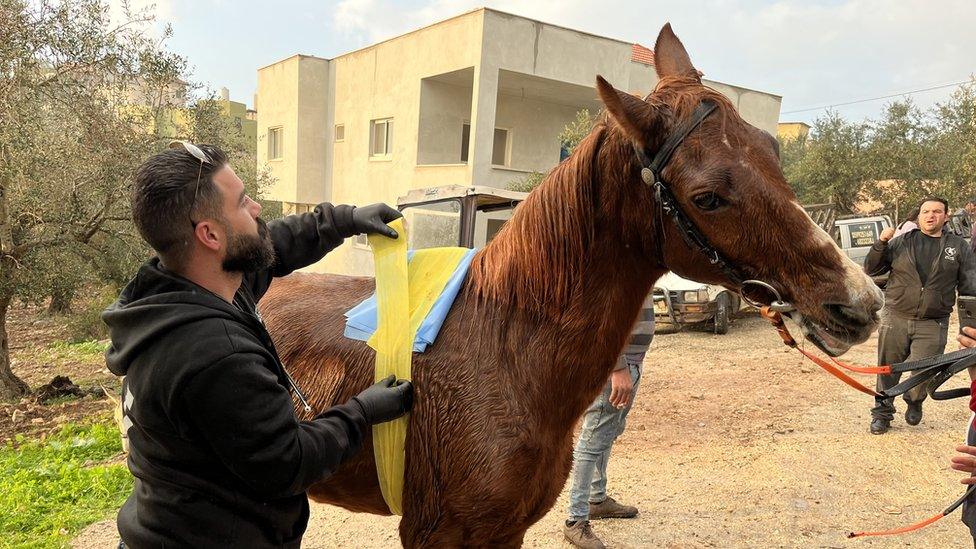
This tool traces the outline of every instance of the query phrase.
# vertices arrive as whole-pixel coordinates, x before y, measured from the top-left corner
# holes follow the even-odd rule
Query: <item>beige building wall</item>
[[[257,164],[268,168],[275,181],[267,190],[267,198],[292,203],[298,194],[298,157],[294,153],[297,139],[299,67],[301,56],[297,55],[258,70],[258,92],[255,98],[255,108],[258,112],[257,127]],[[283,155],[281,159],[269,159],[268,130],[281,127],[283,143],[282,147]]]
[[[713,81],[703,80],[703,83],[728,97],[736,107],[741,117],[750,124],[767,132],[772,136],[776,135],[782,97],[776,95]]]
[[[269,198],[300,206],[325,201],[341,204],[393,203],[410,189],[447,185],[485,185],[503,187],[533,171],[546,171],[560,161],[558,135],[583,107],[595,113],[601,107],[594,87],[597,73],[618,88],[644,96],[658,83],[652,66],[632,61],[632,44],[486,9],[479,9],[330,60],[297,55],[259,70],[258,111],[258,160],[278,178]],[[730,85],[706,82],[731,98],[746,120],[770,132],[776,131],[780,97]],[[349,240],[310,270],[353,274],[372,274],[372,259],[363,241]],[[371,120],[392,119],[392,153],[382,157],[369,157]],[[267,130],[280,125],[284,133],[284,159],[271,161],[267,157]],[[504,167],[491,164],[496,127],[509,130],[508,153]],[[467,161],[461,162],[462,125],[471,125]],[[336,141],[336,126],[342,126],[343,139]]]
[[[329,77],[330,61],[310,56],[297,55],[258,70],[257,116],[257,156],[258,166],[268,166],[275,181],[266,192],[267,198],[287,203],[316,204],[328,199],[332,174],[327,150],[331,136],[329,95],[332,81]],[[269,130],[280,127],[282,139],[282,155],[280,159],[269,159]]]
[[[495,126],[504,126],[504,119],[512,111],[530,112],[532,105],[519,105],[505,96],[527,97],[536,99],[535,107],[546,115],[550,127],[555,113],[566,110],[552,105],[554,98],[560,98],[564,105],[575,105],[574,112],[584,105],[592,105],[596,99],[595,76],[600,73],[609,81],[626,88],[630,80],[632,44],[596,36],[500,12],[484,10],[484,37],[491,37],[484,43],[480,66],[476,70],[476,98],[472,128],[473,158],[469,165],[472,180],[484,185],[503,185],[521,174],[507,169],[491,167],[491,156]],[[523,156],[513,168],[544,171],[557,163],[544,161],[546,157],[558,160],[558,133],[574,116],[569,114],[556,132],[532,129],[533,139],[549,141],[555,150],[555,156],[527,159]],[[521,77],[530,74],[533,78]]]
[[[420,97],[417,160],[417,165],[463,165],[461,158],[462,131],[465,124],[470,124],[472,99],[472,90],[473,68],[460,71],[460,81],[466,81],[467,85],[460,85],[427,78],[422,80]]]
[[[296,139],[296,154],[299,162],[297,176],[298,182],[295,203],[316,204],[328,200],[331,195],[331,179],[332,175],[330,157],[332,126],[330,122],[332,113],[328,99],[332,83],[330,76],[330,61],[313,57],[307,57],[300,60],[298,79],[298,125]]]
[[[420,124],[421,86],[424,78],[470,69],[478,63],[482,37],[482,11],[475,11],[334,59],[335,73],[334,124],[344,124],[345,141],[337,143],[327,141],[333,148],[333,181],[331,201],[337,204],[369,204],[375,202],[395,203],[397,197],[414,188],[451,184],[466,184],[465,165],[459,162],[445,165],[418,166],[418,139]],[[355,274],[372,274],[372,258],[367,248],[350,239],[310,270]],[[392,153],[389,158],[369,158],[370,121],[392,117],[393,123]],[[459,116],[463,100],[456,94],[445,103]],[[460,140],[460,127],[456,131]]]
[[[507,130],[509,135],[507,168],[493,165],[485,180],[479,184],[504,188],[514,180],[520,179],[533,172],[546,172],[559,162],[560,146],[558,136],[569,122],[574,120],[580,106],[576,105],[563,105],[535,99],[518,97],[509,95],[498,95],[496,107],[495,127]]]
[[[801,122],[786,122],[782,123],[779,123],[777,129],[777,136],[785,141],[796,139],[802,137],[807,137],[809,133],[810,127],[808,124]]]

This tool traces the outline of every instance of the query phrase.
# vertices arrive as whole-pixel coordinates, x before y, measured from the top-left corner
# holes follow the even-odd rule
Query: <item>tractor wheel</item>
[[[714,332],[721,335],[728,333],[732,314],[732,305],[730,296],[726,293],[722,293],[717,298],[717,308],[714,319]]]

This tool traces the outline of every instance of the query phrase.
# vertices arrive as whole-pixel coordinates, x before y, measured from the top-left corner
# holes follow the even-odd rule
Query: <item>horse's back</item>
[[[358,277],[330,274],[304,273],[299,272],[282,278],[276,278],[259,304],[263,315],[287,314],[313,307],[320,313],[329,315],[330,319],[336,312],[340,317],[348,310],[369,296],[375,288],[374,279],[367,277]]]
[[[277,348],[280,358],[308,395],[316,409],[325,408],[339,402],[344,402],[372,381],[371,369],[373,352],[364,342],[344,337],[345,313],[370,295],[374,289],[374,279],[328,274],[297,273],[275,280],[260,303],[260,310]]]

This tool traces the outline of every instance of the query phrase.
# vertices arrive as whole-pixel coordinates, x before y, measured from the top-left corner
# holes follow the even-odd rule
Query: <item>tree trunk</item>
[[[63,315],[71,313],[71,304],[74,292],[71,290],[63,289],[61,290],[57,290],[52,293],[51,300],[47,310],[48,315]]]
[[[30,390],[29,386],[14,374],[11,369],[9,346],[9,340],[6,328],[6,315],[12,299],[11,295],[0,295],[0,400],[6,401],[15,400],[28,394]]]

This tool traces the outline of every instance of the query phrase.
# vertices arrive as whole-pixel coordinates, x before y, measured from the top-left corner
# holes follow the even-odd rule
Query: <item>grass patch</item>
[[[44,347],[37,347],[24,359],[36,364],[49,364],[57,371],[67,370],[66,366],[75,365],[83,365],[90,366],[94,369],[104,366],[104,353],[107,347],[107,343],[100,343],[96,341],[85,341],[76,343],[61,341],[56,341]]]
[[[94,357],[101,358],[108,347],[108,342],[101,342],[93,340],[88,341],[72,342],[57,341],[51,344],[49,348],[54,351],[67,356],[73,356],[89,358]]]
[[[93,340],[89,341],[56,341],[47,347],[51,350],[66,356],[84,358],[101,358],[108,346],[108,341],[102,342]]]
[[[114,423],[97,423],[90,425],[66,425],[57,433],[43,442],[26,440],[20,435],[15,443],[0,449],[0,533],[0,547],[63,548],[85,526],[109,516],[120,507],[132,489],[132,477],[124,464],[96,465],[121,453],[120,433]]]

